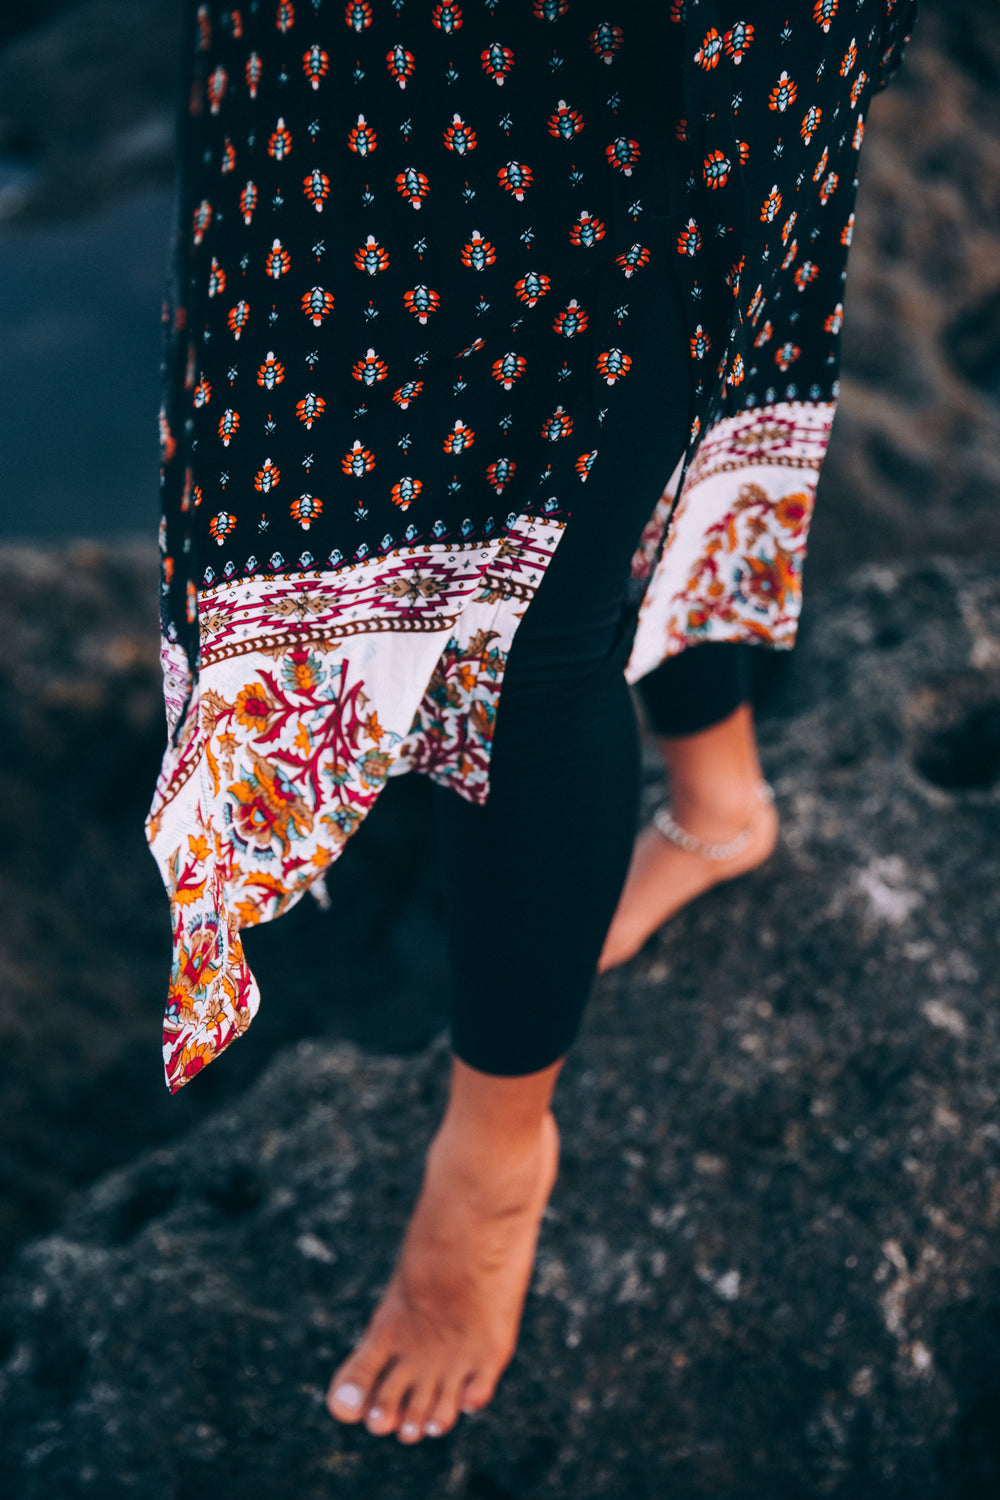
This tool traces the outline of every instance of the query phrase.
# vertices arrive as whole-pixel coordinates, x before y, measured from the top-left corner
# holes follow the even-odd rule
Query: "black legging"
[[[665,326],[644,331],[646,353],[677,373],[676,398],[630,414],[629,432],[610,433],[557,551],[515,636],[505,672],[492,749],[489,800],[482,806],[435,786],[434,799],[444,879],[453,991],[452,1038],[455,1054],[469,1065],[493,1075],[512,1076],[541,1070],[566,1053],[576,1034],[627,869],[637,822],[641,752],[634,706],[623,674],[634,629],[634,613],[625,603],[632,554],[665,480],[682,448],[687,424],[687,343],[679,301]],[[722,719],[747,696],[741,648],[694,647],[646,678],[644,695],[656,733],[687,733]],[[634,433],[657,434],[635,454]]]

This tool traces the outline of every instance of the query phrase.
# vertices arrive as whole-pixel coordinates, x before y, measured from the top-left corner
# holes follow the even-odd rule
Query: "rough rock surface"
[[[0,547],[0,904],[8,915],[0,942],[0,1268],[23,1235],[55,1224],[68,1191],[193,1123],[221,1100],[235,1097],[280,1043],[330,1028],[363,1043],[404,1049],[424,1044],[442,1017],[443,958],[438,928],[436,875],[427,822],[428,786],[417,777],[402,778],[387,789],[380,819],[370,819],[347,861],[328,877],[336,911],[325,921],[312,901],[302,903],[281,923],[247,935],[255,970],[276,1001],[257,1018],[253,1041],[231,1053],[231,1068],[208,1070],[201,1087],[171,1101],[162,1086],[159,1027],[169,968],[168,911],[159,875],[145,845],[143,827],[165,739],[156,621],[157,561],[153,537],[140,544]],[[375,898],[378,890],[392,892],[391,910]]]
[[[974,556],[985,547],[1000,550],[1000,293],[1000,11],[993,0],[921,0],[917,27],[902,70],[869,111],[845,301],[843,387],[809,554],[813,578],[857,559],[894,558],[940,549]]]
[[[865,569],[813,601],[812,624],[761,725],[764,756],[784,820],[784,842],[766,870],[705,898],[669,925],[631,966],[601,980],[559,1093],[564,1166],[545,1228],[519,1352],[491,1409],[419,1451],[331,1425],[320,1402],[329,1371],[357,1334],[388,1271],[442,1098],[443,1047],[409,1059],[367,1055],[348,1044],[308,1040],[284,1048],[248,1092],[213,1110],[184,1138],[145,1153],[77,1198],[56,1233],[27,1245],[7,1278],[1,1387],[8,1474],[18,1499],[140,1495],[146,1500],[380,1495],[491,1500],[732,1495],[737,1500],[986,1500],[1000,1478],[997,1235],[1000,1200],[997,931],[1000,914],[1000,580],[993,565],[931,561]],[[254,1028],[188,1095],[254,1047]]]

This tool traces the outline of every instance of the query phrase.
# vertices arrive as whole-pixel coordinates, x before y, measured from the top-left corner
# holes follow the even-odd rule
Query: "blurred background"
[[[156,639],[157,416],[160,316],[171,216],[179,25],[184,7],[175,0],[37,0],[0,12],[0,828],[2,833],[0,968],[0,1266],[28,1239],[59,1227],[95,1179],[179,1138],[239,1099],[282,1047],[316,1035],[395,1055],[422,1050],[443,1023],[440,912],[424,785],[413,776],[392,783],[343,874],[331,873],[336,927],[309,902],[247,941],[268,1002],[241,1045],[173,1101],[162,1090],[157,1034],[168,969],[167,907],[141,832],[164,740]],[[939,630],[896,677],[941,653],[936,676],[906,679],[906,707],[885,735],[910,772],[924,779],[909,826],[938,820],[942,866],[955,842],[996,853],[1000,748],[1000,454],[1000,15],[995,0],[925,0],[903,72],[871,108],[846,301],[843,389],[807,560],[803,652],[761,672],[761,735],[780,766],[822,697],[848,691],[846,656]],[[966,1500],[1000,1492],[1000,1447],[987,1434],[1000,1374],[983,1353],[965,1408],[953,1378],[928,1396],[940,1443],[924,1490],[884,1468],[852,1489],[852,1458],[767,1493],[942,1497]],[[967,919],[966,973],[946,971],[995,1012],[996,868],[984,853],[957,873],[947,901],[914,875],[920,898]],[[996,1195],[988,1212],[939,1207],[957,1235],[981,1246],[979,1322],[1000,1332]],[[840,721],[825,788],[846,820],[877,816],[835,779],[879,747],[861,706],[856,720]],[[727,917],[722,904],[667,938],[652,960],[662,978],[678,943],[708,966]],[[900,871],[875,853],[867,900],[912,920]],[[1000,1059],[944,999],[932,1035],[979,1050],[987,1079]],[[460,1486],[439,1493],[516,1500],[530,1490]],[[835,936],[811,957],[831,973],[848,962]],[[808,811],[788,806],[791,848],[808,843]],[[997,1095],[976,1094],[983,1129]],[[827,880],[853,881],[845,853]],[[907,943],[932,943],[918,916]],[[390,914],[374,893],[395,892]],[[739,910],[754,924],[753,893]],[[913,1252],[898,1250],[912,1279]]]

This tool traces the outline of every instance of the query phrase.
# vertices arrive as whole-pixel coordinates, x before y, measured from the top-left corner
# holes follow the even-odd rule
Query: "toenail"
[[[359,1410],[362,1404],[364,1393],[358,1385],[348,1382],[337,1387],[333,1394],[333,1400],[352,1410]]]
[[[436,1437],[441,1435],[443,1430],[440,1424],[432,1421],[427,1423],[424,1428],[424,1431],[427,1436]]]
[[[418,1424],[411,1422],[407,1422],[402,1425],[400,1429],[400,1435],[408,1439],[417,1438],[420,1434],[420,1428]]]
[[[368,1422],[379,1422],[383,1420],[385,1416],[384,1409],[377,1407],[372,1407],[368,1414]]]

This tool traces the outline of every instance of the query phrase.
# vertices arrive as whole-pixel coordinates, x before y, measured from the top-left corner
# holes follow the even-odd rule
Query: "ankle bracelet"
[[[658,832],[670,842],[688,852],[712,861],[723,861],[734,858],[746,850],[752,840],[755,829],[753,820],[730,840],[722,843],[709,843],[699,838],[678,824],[666,804],[662,804],[653,812],[653,822]],[[760,782],[756,793],[762,802],[774,802],[773,790],[766,782]]]

